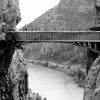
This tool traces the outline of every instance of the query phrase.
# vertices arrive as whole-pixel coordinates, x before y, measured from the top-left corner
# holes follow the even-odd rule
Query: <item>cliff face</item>
[[[10,76],[11,82],[13,86],[12,91],[13,89],[12,93],[13,99],[16,100],[25,100],[27,96],[26,96],[28,92],[28,75],[27,68],[27,64],[23,57],[23,53],[22,50],[20,50],[16,49],[13,55],[10,67],[9,66],[8,72]]]
[[[17,0],[0,0],[0,22],[5,22],[7,24],[11,24],[15,23],[15,25],[18,24],[21,19],[21,17],[19,5],[19,1]]]
[[[98,57],[95,61],[93,65],[90,70],[89,69],[88,75],[85,81],[85,85],[84,96],[83,100],[99,100],[100,98],[100,57]]]
[[[6,40],[7,36],[6,38],[5,36],[8,31],[15,31],[16,26],[19,22],[21,18],[19,8],[18,0],[0,0],[0,36],[2,35],[2,37],[0,37],[0,96],[0,100],[25,100],[28,90],[28,76],[26,66],[26,64],[22,54],[21,50],[20,50],[15,47],[15,43],[13,41],[14,40],[12,37],[12,41],[7,41]]]

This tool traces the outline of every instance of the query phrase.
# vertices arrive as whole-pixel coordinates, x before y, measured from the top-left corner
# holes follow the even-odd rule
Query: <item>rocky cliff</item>
[[[100,57],[98,57],[95,61],[93,65],[89,71],[87,77],[85,81],[85,85],[84,96],[83,100],[99,100],[100,98]]]
[[[28,92],[28,77],[26,65],[25,60],[24,60],[22,51],[16,48],[15,44],[14,39],[15,38],[11,37],[11,40],[7,41],[5,40],[9,37],[6,35],[8,31],[15,31],[16,26],[19,22],[21,18],[20,13],[19,7],[18,0],[0,0],[0,100],[25,100]]]

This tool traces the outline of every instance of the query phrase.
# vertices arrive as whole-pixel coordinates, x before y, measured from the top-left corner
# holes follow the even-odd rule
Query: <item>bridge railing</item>
[[[85,47],[91,49],[91,50],[96,52],[100,52],[100,47],[97,45],[100,45],[100,33],[99,31],[95,32],[97,31],[75,31],[59,32],[61,31],[55,32],[43,32],[37,31],[39,32],[34,31],[36,32],[32,31],[34,32],[30,31],[32,32],[26,31],[21,31],[17,32],[8,32],[6,35],[6,40],[12,40],[13,37],[14,39],[17,43],[23,44],[30,43],[44,42],[48,42],[61,43],[73,43],[75,45],[82,46],[80,47]]]
[[[14,36],[16,40],[16,41],[21,42],[43,42],[41,41],[46,42],[100,42],[100,32],[96,31],[98,32],[88,31],[75,31],[61,32],[60,31],[56,32],[28,32],[30,31],[26,32],[28,31],[24,32],[26,31],[22,32],[24,31],[21,31],[17,32],[11,32],[9,33],[8,31],[8,34],[14,34]]]

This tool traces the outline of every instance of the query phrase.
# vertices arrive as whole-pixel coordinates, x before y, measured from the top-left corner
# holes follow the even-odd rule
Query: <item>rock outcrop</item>
[[[95,61],[93,65],[89,71],[88,75],[85,81],[85,85],[84,96],[83,100],[100,100],[100,57],[98,57]]]
[[[23,54],[22,50],[18,49],[16,49],[13,55],[10,67],[9,66],[8,72],[10,76],[13,87],[12,89],[13,89],[12,93],[14,100],[26,100],[28,91],[28,75],[27,68],[27,64],[24,58],[23,59]]]
[[[16,44],[13,37],[9,37],[5,35],[9,32],[7,31],[15,31],[16,27],[16,26],[19,22],[21,20],[20,11],[19,7],[18,0],[0,0],[0,100],[26,100],[26,96],[28,92],[28,77],[26,65],[25,61],[22,54],[22,51],[16,48]],[[7,42],[6,39],[9,38],[9,39]]]

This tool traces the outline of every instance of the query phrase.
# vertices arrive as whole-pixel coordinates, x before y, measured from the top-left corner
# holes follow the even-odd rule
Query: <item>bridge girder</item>
[[[98,31],[77,31],[73,32],[75,31],[62,32],[58,31],[60,32],[38,32],[40,31],[36,32],[37,31],[33,32],[24,31],[20,31],[18,32],[8,32],[6,35],[6,40],[11,41],[13,40],[17,42],[17,44],[21,44],[21,45],[29,43],[33,43],[46,42],[61,43],[73,43],[71,44],[83,47],[88,48],[95,52],[99,52],[100,50],[100,46],[99,48],[100,42],[100,32]]]

